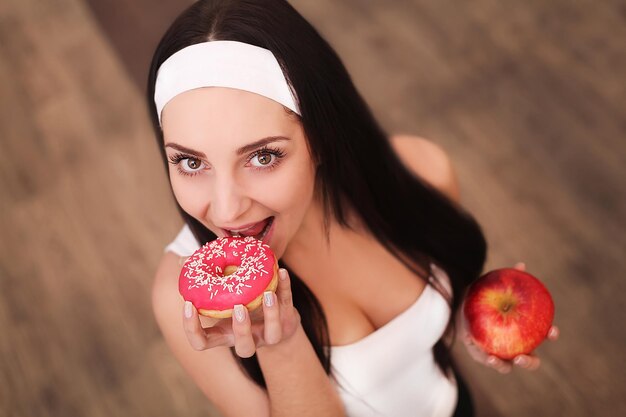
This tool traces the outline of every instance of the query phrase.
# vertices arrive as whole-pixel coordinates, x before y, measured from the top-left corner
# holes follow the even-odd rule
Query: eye
[[[279,148],[264,147],[252,153],[248,159],[248,162],[252,163],[254,170],[271,170],[275,168],[279,165],[281,160],[286,154]],[[258,163],[253,163],[256,161]]]
[[[198,169],[201,167],[201,163],[198,159],[192,158],[187,158],[181,161],[182,162],[183,170],[185,166],[189,168],[193,171]]]
[[[177,166],[178,172],[184,175],[193,176],[200,172],[202,168],[203,163],[197,158],[191,157],[187,155],[181,154],[175,154],[169,158],[170,163]]]
[[[255,156],[250,160],[252,161],[257,160],[259,164],[259,165],[252,164],[255,166],[258,167],[267,166],[271,164],[273,155],[275,159],[276,158],[273,154],[266,152],[263,153],[260,153]]]

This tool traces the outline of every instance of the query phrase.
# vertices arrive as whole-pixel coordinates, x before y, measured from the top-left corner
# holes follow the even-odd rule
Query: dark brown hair
[[[304,18],[287,1],[269,0],[201,0],[192,4],[174,21],[159,43],[153,56],[147,85],[147,102],[166,171],[168,162],[163,145],[163,138],[154,101],[154,89],[158,68],[169,56],[190,45],[211,40],[234,40],[266,48],[273,53],[298,98],[302,124],[313,159],[317,163],[316,184],[323,200],[326,229],[332,215],[343,227],[349,227],[346,218],[346,208],[351,207],[357,212],[370,232],[395,256],[419,276],[415,264],[428,265],[431,260],[448,273],[455,297],[449,298],[436,282],[428,281],[448,299],[453,311],[444,335],[434,346],[435,361],[447,376],[455,367],[450,351],[454,338],[454,317],[466,288],[482,271],[486,254],[486,242],[480,227],[471,215],[440,192],[408,171],[394,152],[385,133],[356,89],[342,62],[332,48]],[[330,372],[330,343],[327,324],[322,307],[314,295],[288,265],[279,260],[280,266],[288,270],[292,281],[294,303],[301,316],[303,326],[326,372]],[[201,245],[218,237],[178,206],[181,215]],[[242,359],[235,356],[249,376],[265,388],[265,383],[256,357]]]

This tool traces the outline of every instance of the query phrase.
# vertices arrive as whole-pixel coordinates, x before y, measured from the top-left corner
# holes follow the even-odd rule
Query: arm
[[[316,356],[315,352],[301,325],[299,325],[295,333],[291,338],[276,344],[264,346],[257,349],[257,356],[267,384],[272,416],[344,416],[343,406],[337,393]],[[291,291],[288,287],[289,282],[288,278],[279,282],[278,301],[282,307],[292,308]],[[282,283],[284,288],[279,288]]]
[[[432,185],[446,195],[452,201],[459,204],[460,200],[460,191],[456,173],[450,159],[443,148],[423,138],[409,135],[397,135],[391,137],[390,141],[402,161],[413,173]],[[502,360],[481,350],[473,341],[466,328],[461,306],[458,311],[455,319],[458,324],[457,329],[458,336],[463,342],[470,356],[476,361],[482,364],[493,368],[501,373],[509,373],[514,365],[531,370],[537,369],[540,364],[539,358],[533,355],[519,355],[512,361]],[[548,339],[554,341],[558,339],[559,329],[554,325],[548,335]],[[518,263],[515,268],[524,270],[525,266]]]
[[[167,251],[163,256],[157,271],[152,290],[152,305],[156,320],[168,346],[175,357],[192,380],[225,417],[248,416],[269,416],[269,400],[266,393],[251,380],[247,378],[239,368],[228,347],[218,347],[205,351],[197,351],[190,345],[183,327],[183,301],[179,294],[177,278],[180,271],[179,256]]]
[[[220,411],[224,416],[339,416],[344,415],[338,396],[315,354],[311,344],[301,326],[298,314],[291,302],[289,279],[280,280],[277,294],[273,296],[274,305],[270,307],[263,305],[262,318],[260,323],[244,309],[244,320],[240,322],[229,319],[211,322],[199,316],[194,307],[190,319],[183,316],[183,303],[178,291],[176,278],[180,270],[177,255],[168,253],[164,257],[158,272],[153,291],[153,306],[159,325],[170,348],[183,367],[207,397]],[[268,389],[264,391],[243,373],[229,349],[233,345],[240,356],[247,357],[256,352]]]

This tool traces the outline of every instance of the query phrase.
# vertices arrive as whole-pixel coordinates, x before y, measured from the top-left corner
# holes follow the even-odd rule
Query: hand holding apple
[[[541,361],[531,353],[544,339],[557,340],[559,332],[557,327],[552,325],[554,306],[551,296],[541,282],[529,274],[525,273],[525,264],[519,263],[513,268],[508,268],[492,271],[477,280],[469,289],[462,308],[461,321],[464,341],[469,353],[475,360],[492,367],[503,373],[511,371],[511,362],[526,369],[537,369]]]

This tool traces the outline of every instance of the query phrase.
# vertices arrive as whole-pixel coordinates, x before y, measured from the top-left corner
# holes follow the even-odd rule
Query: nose
[[[245,189],[234,177],[225,175],[216,176],[212,184],[211,194],[207,214],[209,219],[218,226],[229,225],[236,223],[249,208],[252,201]]]

